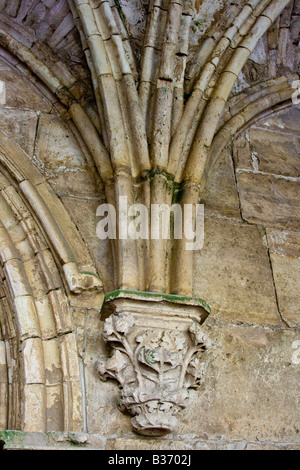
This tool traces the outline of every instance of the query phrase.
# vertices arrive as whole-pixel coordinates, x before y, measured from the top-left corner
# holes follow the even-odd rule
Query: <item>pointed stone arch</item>
[[[209,173],[212,172],[217,161],[225,147],[236,140],[240,133],[250,127],[253,123],[264,117],[274,113],[283,107],[293,107],[292,96],[294,89],[293,82],[299,79],[298,74],[293,74],[287,77],[280,77],[274,80],[270,80],[250,88],[247,94],[242,93],[229,100],[228,105],[228,110],[222,117],[219,124],[219,128],[212,143],[210,151],[209,163],[206,168],[205,175],[202,182],[202,188],[204,188]]]

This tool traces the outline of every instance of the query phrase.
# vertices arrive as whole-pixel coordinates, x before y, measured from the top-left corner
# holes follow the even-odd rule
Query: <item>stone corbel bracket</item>
[[[117,291],[106,296],[102,312],[105,321],[103,331],[104,340],[112,347],[113,355],[106,361],[99,361],[97,367],[101,379],[113,378],[119,382],[121,389],[120,410],[129,412],[133,416],[132,425],[135,432],[147,436],[162,436],[174,431],[177,423],[176,414],[187,406],[189,389],[198,387],[204,375],[206,367],[203,354],[210,345],[210,340],[200,327],[211,312],[209,306],[201,299],[159,294],[137,292]]]
[[[93,272],[80,269],[68,239],[63,233],[53,214],[54,211],[50,210],[47,204],[56,205],[60,203],[47,187],[46,183],[35,186],[28,180],[22,180],[19,185],[23,194],[33,210],[35,215],[48,239],[61,265],[65,280],[70,294],[70,298],[72,306],[79,306],[83,305],[96,308],[99,306],[99,301],[102,304],[104,297],[103,285],[101,279]],[[43,194],[40,193],[42,185]]]
[[[80,272],[77,265],[74,261],[63,265],[63,271],[68,284],[68,286],[72,294],[81,294],[85,292],[95,292],[95,293],[103,291],[103,286],[101,281],[97,275],[93,273],[89,272]]]

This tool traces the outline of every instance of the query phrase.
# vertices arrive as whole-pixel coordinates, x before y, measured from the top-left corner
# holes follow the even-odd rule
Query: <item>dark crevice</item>
[[[274,292],[277,308],[277,313],[281,323],[286,327],[290,329],[290,325],[285,321],[281,314],[280,309],[279,301],[277,292],[275,280],[274,276],[273,267],[270,251],[268,244],[267,235],[265,228],[264,231],[266,241],[267,251],[267,252],[270,268],[271,273]]]
[[[33,153],[33,158],[36,155],[37,145],[38,132],[40,120],[40,112],[37,112],[37,118],[35,132],[34,140]]]
[[[250,225],[243,217],[243,212],[242,207],[240,194],[238,182],[237,173],[236,163],[235,161],[234,154],[233,145],[231,145],[231,153],[230,151],[233,168],[233,171],[235,183],[235,185],[237,193],[239,207],[240,217],[243,223]]]

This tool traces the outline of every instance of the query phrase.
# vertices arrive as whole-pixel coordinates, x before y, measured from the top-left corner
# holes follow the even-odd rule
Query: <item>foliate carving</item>
[[[138,433],[149,436],[161,436],[174,430],[177,421],[175,415],[186,406],[188,398],[188,389],[197,387],[200,383],[205,371],[205,365],[201,358],[202,354],[211,343],[197,323],[192,323],[187,331],[165,330],[157,328],[149,329],[136,328],[134,315],[126,314],[109,316],[104,325],[103,334],[105,341],[111,345],[114,351],[112,357],[105,362],[99,362],[98,369],[101,379],[114,378],[120,383],[122,389],[120,408],[129,412],[133,417],[132,421],[133,429]]]

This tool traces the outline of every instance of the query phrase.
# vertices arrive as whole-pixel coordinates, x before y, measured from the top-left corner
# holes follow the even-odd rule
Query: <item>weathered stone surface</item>
[[[22,429],[26,432],[46,432],[46,389],[45,385],[41,384],[25,384],[24,387],[23,392],[25,396],[25,400],[23,402],[22,417],[23,415]]]
[[[81,151],[72,133],[64,121],[58,117],[51,115],[41,114],[38,127],[36,147],[36,153],[37,163],[40,167],[40,169],[46,176],[50,177],[58,173],[66,171],[78,171],[78,167],[83,169],[86,167],[86,163]]]
[[[86,345],[86,327],[87,313],[85,309],[73,308],[72,311],[72,317],[74,322],[76,334],[78,351],[79,357],[83,357]]]
[[[206,108],[200,124],[200,140],[209,145],[224,103],[237,73],[239,78],[233,89],[234,99],[226,110],[227,118],[237,110],[239,99],[262,96],[266,80],[299,71],[299,1],[291,2],[276,20],[284,0],[271,2],[268,14],[274,20],[271,30],[259,40],[248,62],[240,73],[241,61],[251,54],[245,47],[240,47],[232,62],[229,55],[238,44],[236,37],[222,58],[215,44],[230,45],[229,38],[220,39],[229,26],[236,24],[226,34],[231,38],[239,30],[249,48],[254,47],[259,36],[248,35],[239,13],[241,5],[230,0],[173,1],[167,13],[168,1],[155,0],[156,15],[148,38],[145,29],[149,0],[120,0],[113,14],[125,37],[123,54],[121,37],[114,33],[115,45],[108,39],[115,24],[101,16],[92,36],[87,16],[77,20],[84,28],[81,39],[74,23],[67,0],[0,0],[0,86],[0,114],[2,130],[26,151],[37,169],[33,172],[20,149],[7,139],[1,143],[1,160],[9,155],[1,167],[0,186],[9,204],[2,221],[14,247],[2,253],[0,296],[3,307],[0,312],[0,427],[21,428],[33,434],[15,433],[0,436],[6,448],[89,449],[125,450],[299,449],[299,366],[300,358],[299,319],[299,107],[292,106],[258,121],[235,142],[233,158],[228,150],[224,152],[209,178],[204,200],[207,211],[205,247],[196,256],[194,272],[194,292],[212,305],[212,316],[207,328],[214,338],[206,378],[199,391],[191,391],[192,406],[179,415],[180,426],[170,438],[158,440],[138,438],[131,430],[130,418],[118,410],[119,391],[116,384],[99,382],[95,365],[99,358],[107,360],[108,350],[102,338],[101,295],[94,303],[85,296],[68,292],[64,285],[77,286],[76,262],[72,259],[62,266],[59,253],[49,243],[49,232],[40,237],[38,215],[30,204],[21,198],[17,180],[10,166],[17,166],[31,184],[35,186],[63,232],[63,238],[79,256],[76,260],[84,270],[95,272],[94,262],[108,292],[117,286],[116,266],[127,255],[126,250],[117,253],[113,264],[110,246],[96,238],[96,208],[105,201],[104,183],[99,181],[105,158],[113,163],[114,194],[127,189],[118,185],[120,172],[139,174],[138,166],[150,148],[161,146],[151,128],[157,129],[166,150],[169,146],[169,126],[178,135],[175,125],[202,69],[214,71],[219,62],[219,71],[228,63],[230,73],[224,74],[216,91],[214,78],[207,88],[201,81],[205,99],[216,93],[206,120]],[[105,34],[108,58],[113,70],[109,76],[92,79],[88,66],[92,64],[97,74],[103,70],[100,34]],[[81,119],[81,136],[58,115],[71,119],[67,108],[57,101],[62,97],[69,104],[73,102]],[[87,12],[89,3],[95,8],[95,15],[109,13],[109,2],[79,2]],[[136,68],[143,68],[141,57],[145,60],[139,100],[135,93]],[[157,82],[168,91],[169,101],[155,98]],[[43,433],[62,430],[86,430],[90,433]],[[194,171],[198,172],[202,151],[195,153]],[[140,145],[144,127],[149,131],[142,151]],[[192,107],[197,113],[201,106],[194,93]],[[264,15],[257,24],[268,27],[271,21]],[[123,9],[126,30],[118,17],[119,6]],[[248,4],[241,15],[248,25],[246,13],[253,13]],[[177,52],[176,71],[172,70],[172,54]],[[184,142],[179,157],[190,152]],[[141,50],[145,38],[148,42],[146,54]],[[196,127],[196,115],[186,120]],[[139,112],[139,103],[146,118],[146,126]],[[92,50],[94,35],[100,47]],[[137,272],[131,265],[126,277]],[[202,146],[203,159],[210,151]],[[118,166],[120,162],[128,162],[128,168]],[[124,79],[115,84],[114,75]],[[136,58],[131,56],[130,39]],[[158,63],[163,48],[164,60]],[[173,80],[176,94],[171,94]],[[172,126],[167,122],[172,113]],[[213,64],[208,62],[214,53]]]
[[[300,232],[267,229],[267,237],[270,250],[270,254],[279,307],[280,312],[283,318],[290,326],[299,327],[300,323],[300,307],[299,303],[300,295]]]
[[[4,450],[18,450],[16,449],[24,450],[83,450],[87,449],[104,450],[104,438],[100,435],[91,435],[81,432],[56,432],[50,431],[46,433],[39,433],[35,432],[31,433],[26,433],[18,431],[5,431],[0,433],[0,439],[4,444]]]
[[[64,409],[63,400],[63,392],[62,385],[61,384],[57,385],[54,385],[50,387],[47,387],[47,432],[62,431],[64,428],[64,414],[63,407]]]
[[[113,281],[111,274],[112,264],[110,240],[99,240],[96,234],[97,224],[100,220],[96,215],[97,209],[100,204],[104,203],[103,199],[87,198],[83,198],[63,197],[62,199],[64,204],[72,219],[79,228],[81,234],[88,248],[93,255],[97,269],[107,292],[114,290],[113,287]]]
[[[274,227],[278,226],[290,228],[295,228],[299,227],[300,221],[300,186],[298,181],[279,178],[269,175],[249,172],[238,172],[237,175],[238,186],[241,203],[242,215],[245,220],[250,223]]]
[[[110,439],[107,441],[106,450],[155,450],[161,450],[159,451],[167,450],[171,451],[180,450],[191,450],[191,445],[187,442],[179,440],[165,440],[161,439],[157,440],[153,439],[140,439],[134,438],[130,439],[122,438],[115,439]]]
[[[14,108],[25,111],[29,109],[33,111],[37,111],[50,112],[52,107],[49,102],[41,96],[37,89],[17,70],[9,65],[0,56],[0,81],[5,82],[5,106],[9,108]],[[17,89],[19,93],[15,93]]]
[[[240,440],[242,435],[246,441],[263,441],[283,443],[298,443],[300,438],[299,429],[299,382],[300,366],[293,359],[293,342],[299,340],[299,332],[255,327],[229,326],[219,326],[208,319],[209,334],[212,335],[214,348],[207,353],[209,363],[205,382],[199,392],[192,392],[191,401],[191,406],[183,412],[182,420],[178,429],[178,433],[195,433],[206,440],[213,439],[235,439]]]
[[[81,432],[58,432],[36,433],[26,433],[18,431],[5,431],[0,433],[0,441],[3,442],[4,450],[15,450],[19,449],[26,450],[95,450],[118,451],[118,450],[139,451],[155,450],[162,451],[170,451],[172,456],[178,450],[185,450],[188,457],[191,451],[215,450],[299,450],[299,445],[295,444],[254,442],[241,441],[235,440],[200,440],[194,437],[184,440],[180,440],[164,439],[160,441],[148,438],[142,439],[138,439],[134,437],[107,439],[101,434],[89,434]],[[194,453],[191,463],[194,462],[198,454]],[[118,457],[110,453],[109,457]]]
[[[279,450],[278,448],[273,445],[269,444],[252,443],[248,443],[245,448],[245,450],[252,451],[272,451]]]
[[[127,19],[127,26],[132,36],[142,42],[143,38],[144,30],[146,23],[147,11],[148,1],[146,0],[138,1],[140,0],[121,0],[120,3],[121,4]]]
[[[85,375],[87,390],[87,420],[89,432],[96,433],[101,429],[101,433],[105,436],[110,436],[111,433],[118,434],[124,432],[131,433],[131,425],[128,417],[121,413],[117,406],[119,395],[119,390],[115,383],[111,382],[100,382],[95,364],[101,357],[104,361],[107,356],[107,347],[102,337],[102,332],[103,322],[100,321],[100,313],[95,310],[91,310],[87,318],[86,325],[86,344],[84,357]]]
[[[85,362],[86,366],[86,371],[85,376],[88,389],[87,406],[87,417],[88,427],[90,432],[99,432],[100,428],[104,436],[107,437],[116,434],[131,433],[131,425],[129,417],[122,413],[118,410],[119,393],[118,386],[112,382],[101,383],[99,386],[99,379],[95,369],[95,362],[96,356],[88,358],[90,360]]]
[[[246,134],[242,134],[234,143],[233,148],[233,155],[235,163],[235,168],[238,169],[242,169],[253,170],[250,145],[249,139]]]
[[[0,107],[1,130],[13,140],[31,157],[33,156],[34,149],[36,128],[38,116],[37,118],[37,112],[25,110],[11,109]]]
[[[25,341],[22,346],[22,352],[24,364],[24,374],[25,384],[31,385],[32,384],[45,384],[45,373],[44,360],[42,340],[38,338],[32,338]]]
[[[257,166],[259,171],[294,177],[299,177],[300,173],[300,163],[299,159],[300,145],[300,139],[295,136],[291,136],[286,132],[280,133],[264,131],[264,130],[252,128],[249,132],[249,136],[251,144],[252,155],[257,159]]]
[[[74,171],[67,171],[55,174],[55,176],[49,179],[48,182],[59,197],[70,196],[68,197],[85,198],[99,198],[99,190],[101,189],[96,183],[91,174],[90,170],[77,169]]]
[[[261,129],[269,130],[275,132],[280,132],[293,134],[296,138],[299,132],[299,127],[298,125],[300,117],[300,110],[299,106],[291,106],[288,110],[284,110],[270,116],[266,119],[263,119],[256,123],[256,127],[258,127]]]
[[[236,223],[232,221],[207,218],[205,222],[205,240],[203,249],[196,253],[194,272],[194,295],[204,298],[212,308],[213,315],[223,319],[227,319],[235,323],[240,322],[244,323],[265,325],[272,324],[278,324],[277,308],[271,270],[267,250],[263,240],[264,233],[255,227]]]
[[[214,448],[244,448],[248,440],[250,449],[257,440],[257,446],[264,448],[263,441],[273,442],[275,446],[292,442],[298,442],[299,376],[299,364],[295,364],[293,344],[299,339],[299,332],[256,327],[221,326],[212,319],[206,328],[213,337],[213,348],[208,354],[208,367],[206,379],[198,392],[191,392],[191,406],[180,414],[178,433],[181,437],[183,447],[179,447],[176,441],[166,439],[155,444],[152,440],[120,439],[108,441],[108,449],[135,449],[136,444],[139,449],[153,448],[162,449],[193,448],[197,449]],[[92,356],[106,355],[105,350],[100,352],[97,340],[100,336],[95,335],[94,346],[88,348],[86,363],[88,369],[87,382],[89,393],[89,430],[94,431],[101,428],[103,433],[108,436],[113,432],[122,433],[130,433],[128,426],[128,418],[114,408],[118,392],[117,387],[108,383],[99,383],[91,374]],[[193,434],[195,441],[185,440],[187,435]],[[244,442],[230,442],[234,440],[240,440],[242,434]]]
[[[206,185],[206,189],[201,201],[205,206],[205,210],[213,210],[223,215],[230,217],[235,217],[240,218],[240,213],[239,200],[236,185],[234,172],[231,153],[229,150],[225,150],[213,169],[209,173]]]

